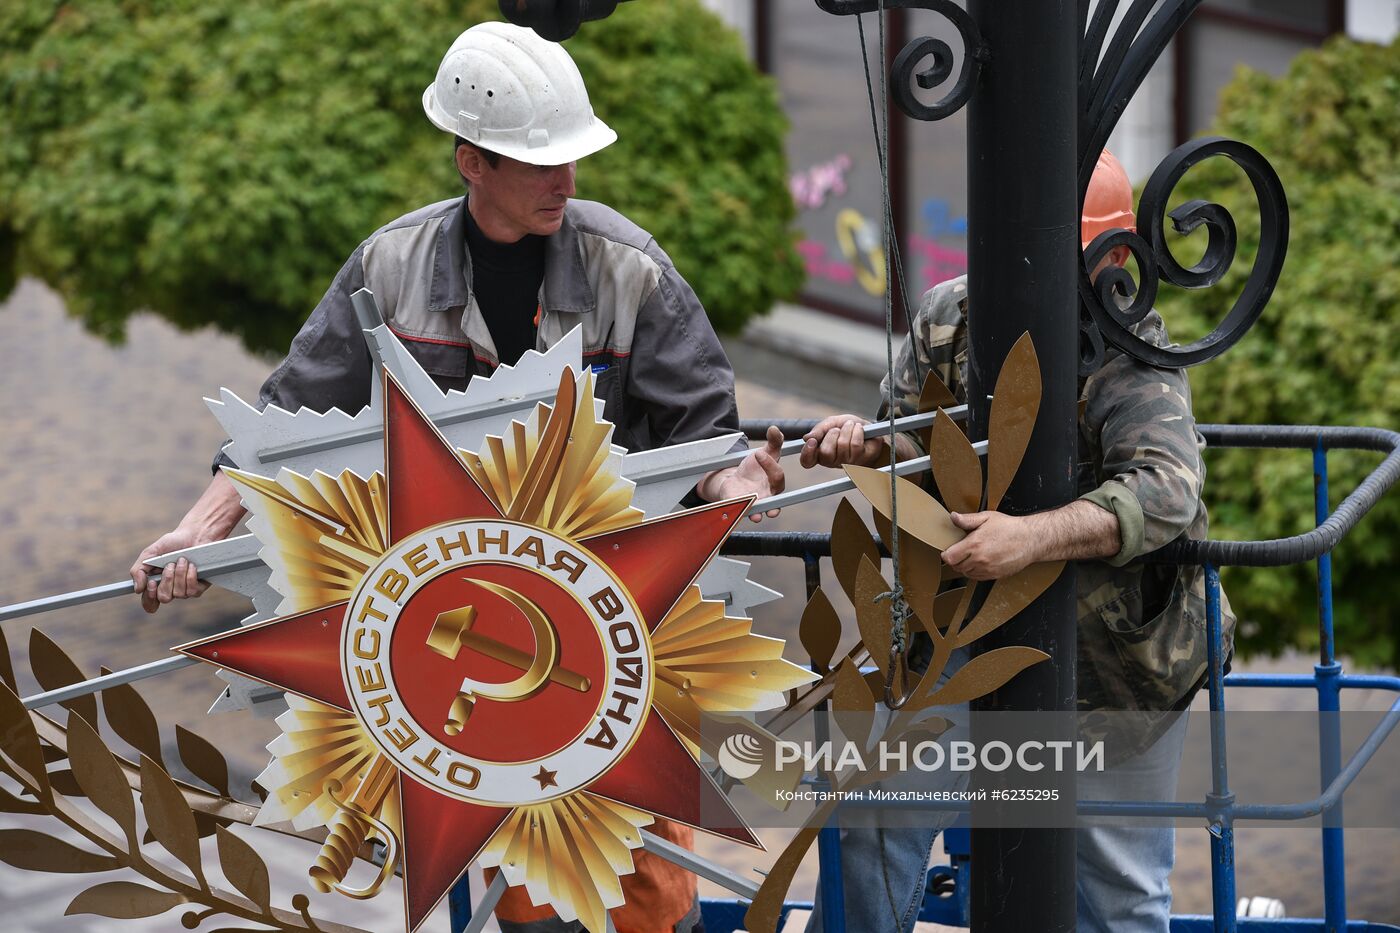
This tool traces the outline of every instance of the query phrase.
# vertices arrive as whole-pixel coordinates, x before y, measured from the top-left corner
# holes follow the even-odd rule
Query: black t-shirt
[[[529,235],[514,243],[500,243],[487,238],[467,209],[466,214],[466,238],[471,264],[471,288],[495,345],[499,363],[515,365],[525,351],[535,347],[539,293],[544,277],[545,237]]]

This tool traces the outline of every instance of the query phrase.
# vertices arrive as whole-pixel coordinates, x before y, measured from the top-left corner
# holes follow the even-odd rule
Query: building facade
[[[874,16],[864,17],[864,55],[857,18],[824,14],[812,0],[705,0],[743,34],[758,65],[775,78],[791,125],[788,141],[791,189],[796,203],[807,282],[800,300],[809,308],[862,322],[883,324],[885,291],[895,274],[885,264],[881,216],[881,176],[871,117],[870,92],[880,101],[879,26]],[[1109,144],[1136,181],[1143,179],[1174,146],[1210,128],[1220,90],[1241,65],[1281,75],[1296,54],[1343,30],[1368,41],[1391,41],[1400,27],[1400,0],[1205,0],[1162,58],[1130,106]],[[913,302],[929,287],[966,272],[966,112],[934,124],[910,120],[897,113],[889,123],[889,172],[892,212],[903,264],[904,290]],[[955,30],[940,15],[920,10],[896,10],[887,15],[884,40],[888,62],[914,37],[929,35],[946,41],[960,61],[962,48]],[[871,87],[863,80],[868,60]]]

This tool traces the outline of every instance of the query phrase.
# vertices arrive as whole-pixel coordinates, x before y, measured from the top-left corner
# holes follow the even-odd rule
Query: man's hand
[[[699,495],[708,502],[751,496],[762,499],[781,493],[785,488],[785,475],[780,462],[783,433],[775,426],[770,426],[767,431],[765,447],[752,452],[737,466],[707,474],[696,487]],[[764,516],[776,518],[780,510],[772,509],[767,512],[750,516],[751,521],[760,522]]]
[[[804,436],[805,445],[799,457],[800,466],[809,469],[814,466],[837,467],[847,464],[874,466],[884,458],[887,445],[885,438],[866,439],[863,428],[869,421],[853,414],[842,414],[825,418]]]
[[[969,534],[943,552],[942,560],[960,574],[974,580],[994,580],[1015,574],[1032,563],[1042,561],[1103,559],[1118,554],[1122,546],[1117,515],[1088,501],[1078,500],[1056,509],[1024,516],[1014,516],[999,512],[950,513],[951,522]]]
[[[967,532],[967,536],[943,552],[942,560],[960,574],[972,580],[992,580],[1015,574],[1038,559],[1038,544],[1030,516],[1013,516],[993,510],[968,514],[950,513],[951,520],[957,527]]]
[[[159,538],[143,550],[130,570],[134,585],[134,590],[141,593],[142,605],[146,612],[153,613],[163,604],[173,600],[200,596],[211,584],[198,579],[196,566],[183,557],[166,565],[161,572],[159,582],[152,579],[146,561],[161,555],[206,543],[193,529],[181,526]]]
[[[135,591],[141,594],[142,605],[146,612],[154,614],[162,604],[178,599],[198,597],[211,585],[199,579],[197,567],[184,558],[168,563],[162,570],[159,582],[150,579],[151,573],[146,561],[161,555],[223,539],[232,531],[244,513],[238,493],[232,483],[223,473],[218,473],[213,479],[203,495],[187,514],[176,529],[162,536],[145,548],[130,569]]]

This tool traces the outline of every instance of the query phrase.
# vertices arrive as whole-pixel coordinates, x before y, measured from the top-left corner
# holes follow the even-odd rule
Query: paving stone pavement
[[[149,315],[132,320],[126,343],[115,347],[91,336],[64,315],[59,297],[38,283],[26,280],[0,308],[5,337],[0,352],[0,605],[120,579],[140,548],[176,523],[207,482],[207,463],[223,434],[199,399],[225,385],[249,399],[274,361],[248,355],[234,339],[206,330],[186,334]],[[248,611],[242,600],[215,591],[148,617],[130,597],[9,623],[3,630],[26,694],[38,689],[26,664],[29,631],[36,626],[62,644],[85,670],[125,667],[158,658],[169,646],[228,628]],[[220,684],[205,668],[193,668],[140,684],[170,741],[176,722],[217,741],[229,758],[236,790],[262,769],[275,725],[242,713],[210,718],[203,713]],[[1244,829],[1240,831],[1239,891],[1283,898],[1293,916],[1321,913],[1320,869],[1313,830]],[[177,929],[176,912],[152,921],[115,922],[89,917],[62,917],[67,902],[93,880],[79,876],[22,873],[0,864],[0,930],[22,932]],[[1400,923],[1398,832],[1377,830],[1348,833],[1351,915]],[[803,661],[795,632],[804,594],[799,561],[756,561],[753,576],[789,597],[757,610],[757,630],[789,639],[789,657]],[[1203,830],[1182,830],[1175,881],[1178,912],[1207,912],[1210,904],[1208,850]],[[817,417],[835,410],[819,401],[764,387],[740,374],[738,397],[743,417]],[[331,918],[376,930],[394,930],[400,902],[394,891],[365,904],[327,898]],[[791,832],[762,830],[768,853],[755,853],[705,838],[700,851],[740,872],[769,866]],[[270,840],[274,873],[284,878],[283,902],[299,889],[309,856],[304,844]],[[833,501],[795,506],[761,528],[815,530],[829,524]],[[808,898],[815,882],[815,857],[808,857],[793,894]],[[793,485],[829,479],[826,472],[791,469]],[[1308,670],[1309,658],[1290,658],[1271,666],[1294,671]],[[5,828],[50,826],[6,816]],[[444,916],[435,918],[425,929],[446,930]],[[856,639],[851,622],[843,648]],[[838,591],[832,600],[850,616]],[[706,893],[724,894],[707,883]]]

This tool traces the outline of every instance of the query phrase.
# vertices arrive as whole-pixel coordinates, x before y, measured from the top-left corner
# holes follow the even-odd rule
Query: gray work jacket
[[[596,396],[605,401],[604,416],[616,426],[613,441],[631,450],[650,449],[739,431],[732,368],[697,297],[652,236],[606,205],[574,198],[568,202],[560,230],[547,238],[544,281],[541,289],[536,350],[546,350],[576,326],[582,326],[583,363],[596,372]],[[362,286],[373,291],[387,323],[441,389],[463,389],[471,376],[491,374],[498,362],[493,341],[472,292],[470,259],[464,236],[466,197],[435,203],[400,217],[374,233],[353,252],[292,343],[289,354],[260,388],[258,408],[271,404],[293,412],[303,407],[322,412],[334,407],[353,415],[369,403],[373,365],[349,299]],[[214,467],[233,464],[221,451]]]

